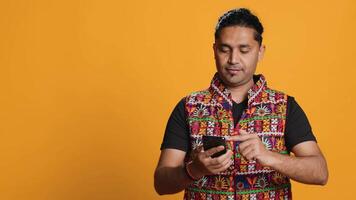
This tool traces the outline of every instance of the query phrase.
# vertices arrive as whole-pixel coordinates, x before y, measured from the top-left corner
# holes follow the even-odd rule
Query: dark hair
[[[245,8],[241,8],[237,9],[234,9],[227,12],[222,15],[219,19],[215,29],[215,39],[217,39],[220,35],[222,29],[226,27],[233,26],[238,26],[252,28],[255,30],[254,38],[259,44],[260,46],[262,43],[262,39],[263,27],[258,18],[258,17],[251,13],[251,11]]]

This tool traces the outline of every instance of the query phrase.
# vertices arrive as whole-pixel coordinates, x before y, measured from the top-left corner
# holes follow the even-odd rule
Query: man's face
[[[213,47],[217,70],[224,83],[229,87],[234,87],[241,86],[249,82],[249,81],[253,81],[252,77],[255,72],[258,61],[263,57],[264,50],[265,46],[260,46],[254,38],[254,34],[255,30],[251,28],[244,27],[238,26],[229,26],[231,27],[226,27],[221,30],[219,38],[216,39]]]

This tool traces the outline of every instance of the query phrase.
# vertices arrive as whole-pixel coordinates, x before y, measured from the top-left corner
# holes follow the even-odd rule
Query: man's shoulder
[[[287,116],[291,113],[295,112],[296,108],[297,110],[301,109],[297,102],[296,103],[295,97],[288,94],[283,91],[278,90],[269,88],[265,89],[266,93],[272,94],[271,97],[272,95],[275,99],[274,100],[275,102],[279,102],[287,105]]]
[[[205,96],[211,96],[211,94],[209,90],[210,89],[202,89],[204,90],[199,90],[188,93],[184,98],[186,99],[191,98],[193,98]]]
[[[274,89],[270,88],[268,88],[264,91],[271,97],[269,98],[274,97],[277,99],[283,99],[287,101],[294,101],[294,96],[292,96],[289,94],[281,90]]]
[[[195,104],[199,103],[208,102],[212,99],[212,95],[209,89],[204,89],[200,90],[197,90],[189,93],[185,96],[183,97],[181,101],[185,103],[184,104],[188,103],[189,104]]]
[[[272,94],[284,95],[288,96],[284,91],[280,90],[279,90],[272,88],[267,87],[265,91],[266,93],[270,94],[274,95]]]
[[[185,97],[192,96],[205,95],[209,95],[210,93],[211,92],[207,89],[202,89],[204,90],[199,90],[188,93],[189,94]]]

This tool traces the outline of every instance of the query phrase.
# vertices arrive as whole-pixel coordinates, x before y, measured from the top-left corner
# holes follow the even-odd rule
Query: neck
[[[235,87],[227,87],[231,94],[233,101],[237,102],[235,103],[240,103],[246,99],[248,91],[254,84],[253,78],[246,83],[242,85]]]

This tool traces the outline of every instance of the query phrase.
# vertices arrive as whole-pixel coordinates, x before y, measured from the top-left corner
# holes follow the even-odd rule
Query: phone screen
[[[205,151],[212,148],[219,146],[224,146],[224,150],[221,151],[216,153],[211,156],[213,158],[217,157],[226,153],[226,145],[225,138],[223,137],[213,136],[209,136],[203,135],[203,145],[204,151]]]

